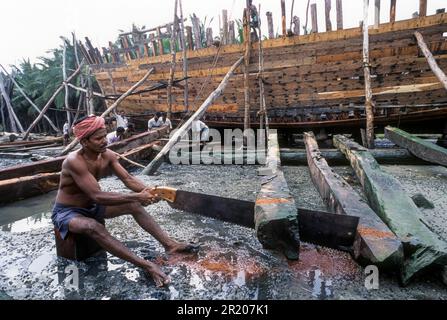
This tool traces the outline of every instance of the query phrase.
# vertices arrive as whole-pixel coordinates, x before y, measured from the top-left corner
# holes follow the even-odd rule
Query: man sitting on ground
[[[116,131],[110,132],[106,137],[107,141],[107,145],[120,141],[124,139],[125,129],[122,127],[118,127]]]
[[[115,154],[107,148],[105,123],[103,118],[91,116],[79,121],[73,129],[75,136],[79,139],[82,146],[80,150],[70,153],[62,164],[60,183],[55,205],[53,209],[52,220],[59,231],[62,239],[66,239],[68,233],[88,235],[107,251],[118,257],[144,269],[153,279],[158,287],[169,283],[169,277],[155,264],[137,256],[109,233],[101,222],[105,219],[109,219],[124,215],[132,215],[138,224],[160,242],[169,254],[184,252],[190,252],[196,248],[194,246],[178,242],[169,237],[143,207],[159,201],[153,188],[145,186],[142,182],[131,175],[120,165]],[[98,180],[110,171],[117,175],[133,193],[102,192]]]

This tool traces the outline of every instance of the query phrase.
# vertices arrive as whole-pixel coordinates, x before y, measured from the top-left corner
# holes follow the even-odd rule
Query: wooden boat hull
[[[267,40],[263,41],[264,63],[264,82],[267,108],[272,128],[304,128],[348,126],[363,126],[366,121],[364,113],[364,84],[362,60],[362,32],[360,27],[344,30]],[[447,68],[447,43],[443,35],[447,26],[447,14],[442,14],[383,24],[377,29],[370,29],[370,57],[372,68],[372,87],[377,123],[386,125],[398,121],[427,121],[447,119],[447,95],[444,88],[432,72],[424,56],[420,54],[414,31],[420,31],[442,70]],[[234,62],[245,53],[244,45],[228,45],[220,48],[212,47],[188,52],[189,76],[189,103],[193,111],[213,91]],[[120,64],[100,64],[92,66],[96,77],[106,95],[122,94],[145,74],[148,67],[154,67],[156,71],[150,78],[143,90],[168,79],[170,55],[137,58]],[[214,127],[242,127],[244,119],[244,85],[242,68],[238,68],[224,93],[207,111],[205,122]],[[135,119],[168,109],[165,89],[132,95],[119,106]],[[251,122],[255,128],[259,121],[258,43],[253,43],[249,75]],[[172,120],[182,120],[185,116],[183,91],[181,87],[173,87]],[[182,64],[180,60],[175,69],[175,79],[183,79]]]

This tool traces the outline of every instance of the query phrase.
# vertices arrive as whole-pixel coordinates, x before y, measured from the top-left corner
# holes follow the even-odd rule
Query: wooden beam
[[[207,28],[206,31],[206,41],[207,47],[211,47],[212,46],[214,41],[213,36],[213,29],[211,28]]]
[[[280,250],[289,260],[297,260],[299,257],[299,249],[300,243],[298,221],[298,211],[294,199],[291,195],[285,178],[280,166],[279,149],[278,138],[276,130],[269,130],[268,135],[268,144],[267,167],[272,173],[269,177],[267,181],[263,181],[261,189],[257,196],[255,207],[255,227],[258,238],[264,248]]]
[[[191,26],[187,26],[185,27],[187,35],[188,49],[190,50],[194,50],[194,45],[192,32],[192,28]]]
[[[317,6],[314,2],[312,5],[311,3],[311,15],[312,25],[312,29],[311,33],[318,33],[318,21],[317,10]]]
[[[330,15],[331,9],[331,4],[332,0],[325,0],[325,14],[326,28],[326,32],[331,31],[332,31],[332,27]]]
[[[202,46],[202,42],[200,28],[200,21],[198,17],[194,14],[193,13],[192,23],[195,45],[195,50],[200,49],[204,46]]]
[[[337,20],[337,30],[342,30],[343,28],[343,11],[342,0],[337,0],[336,2]]]
[[[21,134],[22,132],[23,134],[24,130],[18,118],[13,109],[10,98],[6,90],[4,82],[4,78],[2,74],[0,72],[0,100],[2,95],[4,100],[6,104],[6,108],[7,112],[8,112],[11,129],[16,134],[19,130]]]
[[[266,12],[268,27],[269,40],[270,39],[274,39],[275,38],[274,31],[273,23],[272,12]]]
[[[183,19],[183,15],[182,0],[179,0],[180,20],[180,39],[182,44],[183,66],[183,77],[185,78],[184,87],[184,101],[185,111],[189,111],[189,91],[188,70],[188,64],[187,49],[185,35],[185,29]]]
[[[419,0],[419,17],[423,17],[427,16],[427,0]]]
[[[286,11],[285,0],[281,0],[281,12],[282,30],[282,36],[285,37],[287,36],[286,17]]]
[[[229,24],[229,29],[228,40],[229,44],[234,44],[235,42],[235,26],[234,21],[230,21]]]
[[[410,134],[402,130],[388,126],[385,129],[385,137],[387,138],[400,147],[408,149],[412,154],[419,158],[429,162],[447,166],[447,149]]]
[[[170,42],[171,58],[170,73],[168,81],[167,92],[167,103],[168,107],[167,118],[171,120],[172,108],[172,88],[174,77],[175,68],[176,62],[176,45],[175,41],[176,37],[176,32],[178,24],[177,12],[178,10],[178,0],[175,0],[174,8],[174,12],[173,25],[172,29]]]
[[[345,182],[343,178],[333,171],[321,153],[314,135],[312,132],[304,133],[304,140],[306,145],[307,159],[312,181],[330,210],[335,213],[360,217],[355,242],[353,246],[354,252],[354,258],[363,264],[368,265],[373,264],[382,269],[397,269],[403,264],[403,248],[401,243],[395,235],[365,202],[362,198],[350,185]]]
[[[379,28],[380,24],[380,14],[381,0],[375,0],[375,19],[374,28],[377,29]]]
[[[390,23],[394,23],[396,20],[396,0],[390,0]]]
[[[298,16],[294,16],[292,20],[293,22],[293,34],[299,36],[300,34],[300,18]]]
[[[228,11],[226,10],[222,10],[222,44],[225,45],[229,44],[229,35],[228,18]]]
[[[425,42],[421,33],[417,31],[414,34],[417,40],[418,44],[419,47],[426,58],[429,65],[431,69],[436,76],[447,91],[447,77],[440,67],[439,67],[437,63]]]
[[[445,264],[447,260],[447,245],[420,220],[421,214],[418,208],[411,198],[397,179],[381,170],[380,166],[374,159],[369,151],[351,140],[343,136],[338,135],[334,137],[334,145],[341,150],[350,161],[353,168],[361,184],[368,201],[372,208],[389,227],[401,240],[407,249],[408,255],[402,269],[401,280],[404,285],[407,284],[414,275],[435,264]]]
[[[251,51],[251,29],[250,25],[251,13],[251,8],[250,1],[248,0],[246,2],[246,8],[244,12],[245,13],[244,18],[244,39],[245,43],[244,64],[244,131],[250,128],[250,92],[249,71]]]
[[[370,61],[369,58],[369,43],[368,24],[368,20],[369,0],[364,0],[364,8],[363,31],[363,62],[365,82],[365,99],[366,123],[366,138],[367,146],[370,150],[374,148],[374,109],[373,111],[374,104],[372,98]]]
[[[234,72],[240,65],[243,61],[245,57],[240,57],[237,62],[233,65],[221,82],[219,86],[213,91],[199,108],[176,132],[171,138],[170,140],[155,158],[143,171],[142,173],[147,175],[151,175],[158,169],[162,162],[164,157],[171,149],[181,138],[191,127],[193,121],[201,118],[206,111],[218,97],[222,94]]]

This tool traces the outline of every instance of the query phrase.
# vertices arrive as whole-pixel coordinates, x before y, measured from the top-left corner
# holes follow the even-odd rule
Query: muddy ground
[[[0,235],[0,299],[236,299],[447,299],[447,287],[442,284],[437,275],[429,274],[418,278],[405,288],[400,287],[396,276],[389,274],[380,274],[380,286],[378,290],[366,290],[364,270],[352,260],[349,254],[308,244],[302,244],[300,262],[290,262],[275,252],[264,250],[257,240],[253,230],[171,209],[166,203],[161,202],[147,208],[164,229],[176,239],[202,244],[199,252],[192,255],[167,257],[159,243],[148,235],[129,217],[121,217],[107,222],[107,228],[137,254],[161,264],[164,271],[170,275],[172,282],[167,288],[156,288],[151,280],[137,267],[109,255],[92,258],[84,262],[75,263],[56,257],[53,231],[49,210],[54,194],[0,208],[0,216],[4,214]],[[181,189],[249,200],[254,200],[260,187],[255,167],[231,166],[181,166],[163,165],[155,177],[139,176],[142,180],[153,185],[167,185]],[[399,178],[410,194],[422,193],[435,204],[435,209],[421,211],[423,218],[440,236],[447,238],[447,169],[435,166],[418,167],[406,166],[386,166],[385,170]],[[311,181],[307,167],[285,167],[284,170],[291,190],[299,206],[317,209],[326,209]],[[103,189],[109,191],[125,191],[125,187],[115,178],[106,178],[101,183]],[[67,276],[72,273],[66,268],[75,265],[79,270],[79,290],[69,287]],[[358,188],[357,182],[351,168],[339,167],[335,170]],[[23,218],[30,210],[36,215],[11,223],[17,217]]]

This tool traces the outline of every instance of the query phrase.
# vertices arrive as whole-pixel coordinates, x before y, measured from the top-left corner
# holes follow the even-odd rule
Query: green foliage
[[[237,28],[237,35],[236,39],[235,39],[237,43],[242,44],[244,41],[244,32],[243,23],[241,19],[237,19],[239,20],[236,20]]]

